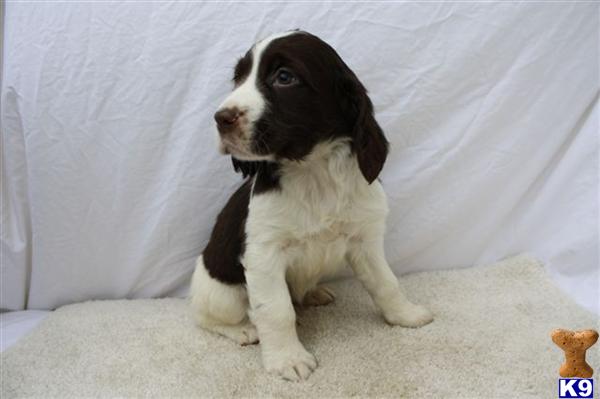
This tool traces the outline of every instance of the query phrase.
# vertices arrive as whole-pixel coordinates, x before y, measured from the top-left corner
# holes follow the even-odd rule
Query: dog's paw
[[[248,322],[236,325],[231,325],[207,324],[203,325],[204,328],[217,333],[223,336],[231,339],[243,346],[257,344],[259,341],[258,333],[256,328],[251,322]]]
[[[256,327],[250,323],[248,323],[239,329],[239,333],[237,339],[238,343],[243,346],[257,344],[259,341],[258,333]]]
[[[384,312],[384,317],[387,322],[392,325],[399,325],[399,326],[415,328],[423,326],[433,321],[433,314],[426,308],[422,306],[407,302],[392,312]]]
[[[279,376],[286,380],[293,381],[299,381],[307,379],[317,366],[317,361],[313,355],[301,346],[293,349],[287,349],[273,354],[267,358],[265,358],[265,367],[268,372]]]
[[[335,295],[333,291],[329,288],[322,285],[320,285],[306,293],[302,304],[305,306],[321,306],[326,305],[334,301]]]

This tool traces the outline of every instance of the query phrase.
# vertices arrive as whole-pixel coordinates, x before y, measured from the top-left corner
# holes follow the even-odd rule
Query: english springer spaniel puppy
[[[303,31],[292,31],[272,36],[255,44],[236,65],[233,79],[234,89],[215,113],[222,154],[231,154],[234,168],[248,178],[231,197],[219,215],[206,248],[198,259],[191,286],[191,302],[197,322],[202,327],[230,338],[243,345],[260,342],[265,369],[289,380],[306,379],[318,365],[315,357],[304,348],[297,336],[294,305],[325,305],[334,300],[333,291],[317,283],[348,265],[366,289],[388,323],[408,327],[419,327],[432,321],[432,314],[423,307],[409,302],[384,257],[385,218],[388,211],[385,194],[377,178],[384,164],[388,149],[388,142],[374,117],[372,104],[363,85],[333,49],[317,37]]]

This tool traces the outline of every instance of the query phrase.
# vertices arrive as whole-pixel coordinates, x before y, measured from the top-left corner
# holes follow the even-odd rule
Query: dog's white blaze
[[[262,94],[258,88],[258,71],[263,52],[273,40],[287,36],[296,32],[290,31],[273,35],[255,44],[252,50],[252,64],[250,72],[245,81],[228,96],[218,108],[221,109],[236,107],[241,111],[245,112],[248,125],[243,129],[246,139],[251,139],[250,135],[252,131],[252,126],[261,116],[266,106],[266,102]]]

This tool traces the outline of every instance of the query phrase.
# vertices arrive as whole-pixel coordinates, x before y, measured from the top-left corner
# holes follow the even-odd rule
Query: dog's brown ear
[[[353,130],[351,134],[353,150],[356,154],[360,170],[369,184],[373,182],[379,175],[385,162],[388,151],[388,143],[383,132],[374,117],[372,103],[365,88],[356,76],[340,58],[341,70],[338,82],[338,93],[342,110],[351,119],[350,124]]]
[[[359,113],[359,117],[356,123],[354,135],[354,149],[357,155],[359,167],[363,175],[369,184],[373,182],[379,175],[382,169],[386,159],[388,151],[388,142],[385,137],[382,130],[374,118],[372,104],[365,91],[362,105]]]

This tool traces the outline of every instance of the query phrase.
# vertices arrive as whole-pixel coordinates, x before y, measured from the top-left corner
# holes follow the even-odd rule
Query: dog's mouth
[[[235,141],[230,139],[225,138],[221,138],[220,145],[220,152],[226,155],[230,155],[251,156],[252,154],[249,149],[248,146],[241,143],[236,140]]]
[[[230,155],[237,159],[247,161],[270,160],[273,158],[270,155],[258,154],[251,150],[252,144],[251,140],[232,140],[229,138],[221,138],[219,149],[220,153],[226,155]]]

